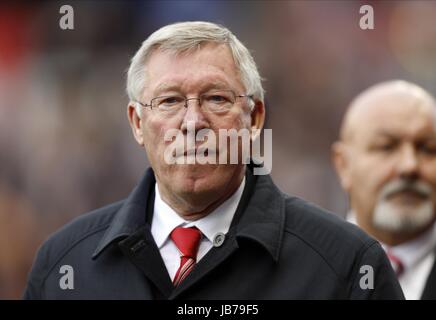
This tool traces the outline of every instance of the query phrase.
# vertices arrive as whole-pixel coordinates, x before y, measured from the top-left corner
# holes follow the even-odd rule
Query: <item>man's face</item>
[[[367,230],[379,230],[394,233],[415,233],[428,227],[434,220],[436,197],[436,151],[435,106],[425,100],[418,100],[415,96],[397,93],[371,100],[371,106],[367,106],[366,111],[361,111],[352,123],[351,135],[345,143],[346,156],[345,177],[342,181],[350,195],[351,205],[357,216],[358,223]]]
[[[165,150],[171,142],[164,139],[165,134],[171,129],[178,129],[182,131],[186,139],[188,132],[188,123],[195,123],[195,132],[202,129],[212,130],[218,138],[218,129],[250,129],[252,125],[252,113],[247,98],[237,98],[233,107],[225,113],[213,114],[200,107],[198,100],[188,100],[188,107],[170,116],[164,113],[159,113],[157,109],[143,108],[139,123],[141,135],[136,137],[138,142],[144,145],[151,165],[155,172],[160,190],[163,189],[175,196],[185,200],[191,198],[198,203],[198,207],[191,210],[203,210],[202,206],[207,206],[210,200],[232,188],[239,183],[245,168],[244,164],[168,164],[164,157]],[[156,97],[179,94],[188,98],[197,98],[201,95],[216,90],[231,90],[238,95],[246,94],[244,86],[241,81],[230,51],[226,45],[210,43],[202,46],[201,49],[176,55],[169,52],[157,50],[150,56],[147,65],[147,77],[146,88],[143,93],[142,102],[147,103],[152,99]],[[196,147],[205,143],[196,141]]]

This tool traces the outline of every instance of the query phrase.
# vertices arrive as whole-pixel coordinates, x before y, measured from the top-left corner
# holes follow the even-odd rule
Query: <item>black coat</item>
[[[436,300],[436,261],[435,261],[427,279],[424,288],[421,298],[423,300]],[[436,251],[434,254],[436,255]]]
[[[323,210],[296,197],[290,197],[280,192],[269,176],[253,176],[251,169],[247,169],[246,186],[231,226],[223,244],[219,247],[213,247],[198,263],[181,285],[174,289],[150,230],[150,224],[153,208],[155,177],[150,168],[142,180],[126,200],[109,205],[77,218],[50,237],[39,250],[30,275],[24,298],[31,299],[402,299],[403,295],[389,262],[380,245],[358,228]],[[60,283],[64,274],[60,272],[63,265],[71,266],[74,273],[73,289],[62,289]],[[373,269],[373,289],[360,286],[363,277],[370,273],[360,270],[364,265]]]

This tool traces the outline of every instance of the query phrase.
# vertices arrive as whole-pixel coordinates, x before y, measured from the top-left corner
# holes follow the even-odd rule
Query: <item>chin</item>
[[[167,185],[170,186],[171,190],[177,194],[189,198],[193,196],[197,197],[213,198],[227,190],[235,179],[239,169],[233,165],[193,164],[195,165],[173,165],[166,168],[159,177],[164,178]]]
[[[377,228],[394,232],[403,232],[408,233],[417,231],[426,227],[434,222],[435,218],[432,201],[427,201],[420,205],[414,206],[404,206],[394,205],[383,201],[377,205],[374,211],[373,223]]]
[[[177,190],[194,191],[204,188],[204,185],[213,184],[210,180],[214,180],[214,170],[205,166],[191,165],[182,165],[175,169],[171,174],[168,182],[172,185],[174,190],[179,189]]]

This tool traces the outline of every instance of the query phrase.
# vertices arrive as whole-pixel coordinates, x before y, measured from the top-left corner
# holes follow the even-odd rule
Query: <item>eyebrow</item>
[[[210,82],[199,86],[200,90],[199,89],[200,93],[205,92],[211,90],[223,90],[227,89],[230,90],[229,85],[222,81],[213,81],[215,82]],[[167,83],[166,84],[165,82],[160,84],[155,88],[154,92],[155,94],[159,94],[160,92],[169,91],[173,91],[180,92],[180,86],[175,84]]]
[[[377,138],[388,138],[393,140],[397,140],[402,138],[402,136],[397,135],[394,133],[389,132],[385,130],[379,130],[375,133],[374,137]],[[431,141],[429,142],[431,142],[436,140],[436,138],[432,136],[426,136],[422,137],[418,137],[418,141],[425,142]]]
[[[393,133],[388,132],[388,131],[383,130],[379,130],[375,132],[374,136],[377,137],[382,136],[393,139],[398,139],[398,136]]]
[[[175,85],[176,84],[172,84],[166,83],[165,82],[160,84],[153,90],[155,94],[156,93],[164,91],[179,91],[179,86]]]

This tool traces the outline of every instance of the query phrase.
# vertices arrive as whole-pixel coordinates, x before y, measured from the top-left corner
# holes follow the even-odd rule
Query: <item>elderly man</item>
[[[201,148],[222,130],[250,131],[252,140],[258,138],[257,130],[262,129],[265,113],[261,81],[253,58],[241,42],[226,28],[208,22],[186,22],[166,26],[153,33],[143,44],[132,60],[128,74],[127,89],[130,98],[127,114],[136,142],[145,148],[151,167],[127,199],[110,205],[80,217],[52,236],[40,249],[30,275],[25,297],[31,299],[86,299],[90,298],[131,299],[395,299],[403,296],[389,261],[379,244],[357,228],[296,197],[288,197],[279,191],[268,175],[259,175],[254,164],[247,165],[240,153],[234,162],[197,161],[198,154],[226,161],[229,156],[222,156],[229,138],[219,142],[216,148]],[[189,146],[188,140],[202,132],[206,141],[199,145],[197,140]],[[243,151],[243,138],[238,135],[238,150]]]
[[[426,91],[414,84],[398,80],[378,84],[361,93],[351,104],[345,116],[340,133],[340,141],[334,144],[332,150],[333,159],[343,188],[349,195],[351,209],[349,220],[354,221],[367,232],[379,240],[387,252],[407,299],[436,299],[436,266],[434,262],[436,246],[435,208],[436,202],[436,106],[434,98]]]

